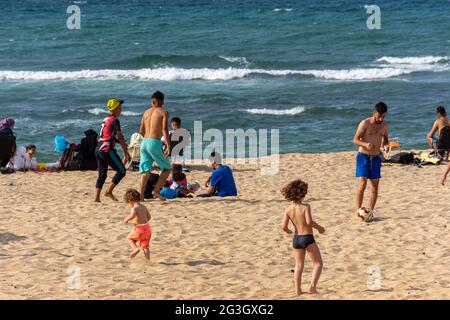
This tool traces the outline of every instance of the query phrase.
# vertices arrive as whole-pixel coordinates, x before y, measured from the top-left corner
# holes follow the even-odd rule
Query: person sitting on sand
[[[151,216],[146,206],[140,203],[141,195],[136,189],[128,189],[124,196],[124,200],[131,209],[130,213],[123,221],[126,225],[130,220],[134,225],[132,231],[128,235],[127,239],[132,249],[132,251],[128,257],[133,258],[139,253],[142,247],[146,260],[150,260],[150,250],[149,250],[151,235],[151,230],[149,222],[151,220]]]
[[[37,168],[37,159],[33,156],[35,155],[37,151],[37,147],[35,145],[31,144],[27,146],[26,147],[26,152],[24,156],[23,168],[21,169],[28,170],[36,170]]]
[[[382,144],[385,149],[389,147],[388,132],[388,125],[384,120],[387,114],[387,107],[385,103],[379,101],[375,106],[372,117],[361,121],[353,140],[353,143],[360,147],[356,157],[356,176],[359,180],[356,192],[356,206],[357,211],[362,207],[364,195],[368,179],[371,185],[371,194],[369,211],[373,211],[375,207],[378,195],[379,180],[381,177],[381,161],[380,151]],[[362,219],[357,212],[357,219]]]
[[[213,169],[211,176],[206,180],[205,186],[209,188],[207,194],[199,195],[200,197],[215,196],[225,197],[230,196],[237,196],[237,190],[235,182],[231,168],[227,166],[222,164],[222,158],[221,154],[216,152],[212,152],[210,158],[211,165]]]
[[[433,126],[430,132],[428,133],[427,138],[430,148],[434,148],[436,142],[434,142],[434,136],[437,131],[439,137],[444,127],[450,127],[450,121],[447,117],[446,109],[442,106],[438,106],[436,110],[437,115],[438,119],[434,122]],[[445,155],[445,160],[448,160],[449,154],[449,150],[446,150]]]
[[[157,91],[152,95],[152,107],[144,112],[141,122],[140,133],[143,137],[140,150],[140,158],[139,171],[142,175],[141,180],[141,194],[143,198],[140,200],[144,200],[144,193],[152,168],[154,162],[156,162],[161,170],[158,182],[152,192],[153,196],[158,198],[163,201],[167,199],[160,195],[160,191],[170,173],[171,164],[168,157],[171,155],[171,148],[169,143],[164,153],[162,147],[161,137],[164,136],[165,140],[169,142],[168,123],[169,113],[163,108],[164,102],[164,93]]]
[[[172,183],[170,186],[171,189],[176,191],[177,193],[177,197],[183,198],[186,197],[192,198],[192,191],[187,188],[187,185],[186,176],[183,172],[179,171],[175,171],[172,176]]]
[[[118,201],[113,194],[113,190],[117,185],[126,175],[126,170],[124,165],[121,161],[115,149],[116,142],[119,142],[123,150],[125,157],[125,163],[129,162],[131,158],[127,150],[127,145],[121,130],[120,122],[118,118],[122,111],[123,100],[118,100],[113,98],[108,101],[107,105],[110,115],[104,119],[100,132],[98,144],[98,149],[96,154],[98,165],[98,179],[96,185],[96,189],[95,202],[100,202],[100,197],[102,188],[106,180],[107,176],[108,167],[113,168],[116,172],[111,184],[105,194],[108,197],[115,201]]]
[[[9,139],[13,139],[15,142],[15,137],[13,130],[13,129],[15,125],[15,121],[11,118],[6,118],[1,120],[0,121],[0,135],[5,136],[9,136],[14,137],[14,138],[7,138]],[[10,157],[4,159],[0,159],[0,167],[6,167],[10,161],[10,160],[16,151],[16,145],[14,142],[10,155]]]
[[[168,180],[170,184],[171,185],[172,185],[174,181],[173,179],[173,175],[177,172],[183,172],[183,168],[181,164],[175,164],[175,162],[172,166],[171,176],[170,176]],[[182,185],[185,187],[187,187],[188,183],[187,182],[187,178],[186,178],[182,181]]]
[[[288,200],[293,203],[285,210],[281,225],[283,230],[290,235],[292,233],[288,226],[290,220],[294,226],[295,230],[293,241],[293,253],[295,260],[294,282],[295,284],[295,295],[302,295],[301,283],[304,266],[305,255],[307,252],[313,263],[312,277],[308,292],[311,293],[317,293],[317,285],[323,266],[321,254],[313,235],[313,228],[318,230],[320,233],[324,233],[325,229],[314,221],[311,214],[311,209],[310,205],[303,202],[308,190],[308,184],[299,179],[291,182],[282,189],[281,194]]]

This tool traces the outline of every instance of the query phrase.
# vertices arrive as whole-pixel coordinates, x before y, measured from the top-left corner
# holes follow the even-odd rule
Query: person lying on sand
[[[384,148],[389,147],[388,132],[388,125],[384,120],[387,114],[387,107],[385,103],[379,101],[375,106],[372,117],[361,121],[359,125],[353,141],[355,145],[359,146],[359,150],[356,157],[356,176],[359,180],[356,192],[356,207],[357,211],[362,207],[364,194],[367,184],[368,179],[371,185],[371,194],[369,210],[373,211],[375,207],[378,195],[379,180],[381,177],[381,162],[380,149],[383,144]],[[357,219],[362,219],[357,213]]]
[[[308,292],[312,294],[317,293],[317,284],[322,270],[323,264],[320,251],[315,241],[313,234],[313,228],[317,229],[320,233],[324,233],[325,229],[314,221],[311,214],[311,209],[310,205],[303,202],[308,190],[308,184],[299,179],[291,182],[282,189],[281,194],[288,200],[293,203],[285,210],[281,226],[286,233],[293,234],[288,226],[290,220],[294,226],[295,232],[293,239],[293,254],[296,262],[294,274],[295,294],[300,296],[302,293],[301,284],[302,274],[304,267],[305,255],[307,252],[313,263],[312,277]]]
[[[107,176],[108,167],[110,167],[116,171],[116,173],[112,180],[112,182],[105,194],[108,197],[115,201],[118,201],[113,194],[113,190],[117,185],[126,175],[126,169],[115,149],[115,145],[118,140],[123,150],[125,157],[125,163],[130,161],[131,158],[127,150],[127,145],[121,130],[120,122],[118,118],[122,111],[123,100],[118,100],[113,98],[108,101],[107,106],[110,113],[108,117],[103,120],[102,126],[100,132],[99,145],[97,153],[96,153],[98,165],[98,178],[96,184],[95,202],[100,202],[101,191],[106,180]]]
[[[128,257],[133,258],[139,253],[142,247],[146,260],[150,260],[150,253],[149,248],[151,236],[151,230],[149,222],[152,219],[147,207],[140,203],[141,195],[136,189],[128,189],[124,196],[124,200],[131,209],[130,213],[123,221],[126,225],[130,220],[134,225],[132,231],[128,235],[127,239],[132,249],[132,251]],[[139,242],[139,248],[137,245]]]

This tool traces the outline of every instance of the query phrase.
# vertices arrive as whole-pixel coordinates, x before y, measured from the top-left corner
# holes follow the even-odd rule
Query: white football
[[[373,219],[373,211],[366,209],[368,208],[363,207],[359,209],[357,213],[359,217],[362,217],[363,221],[368,222],[372,221]]]

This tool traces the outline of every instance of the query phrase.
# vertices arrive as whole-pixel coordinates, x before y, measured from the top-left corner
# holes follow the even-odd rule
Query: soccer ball
[[[361,217],[365,222],[369,222],[373,220],[373,211],[368,209],[364,207],[361,208],[357,210],[358,217]]]

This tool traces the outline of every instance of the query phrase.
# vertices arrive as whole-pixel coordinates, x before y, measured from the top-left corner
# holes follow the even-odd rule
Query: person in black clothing
[[[0,135],[5,136],[10,136],[14,137],[14,141],[15,143],[15,138],[14,133],[12,129],[13,129],[15,125],[15,121],[13,119],[9,118],[4,118],[6,119],[0,120]],[[0,167],[6,167],[10,160],[11,156],[13,156],[16,150],[16,145],[14,142],[14,144],[9,157],[1,159],[0,160]]]

